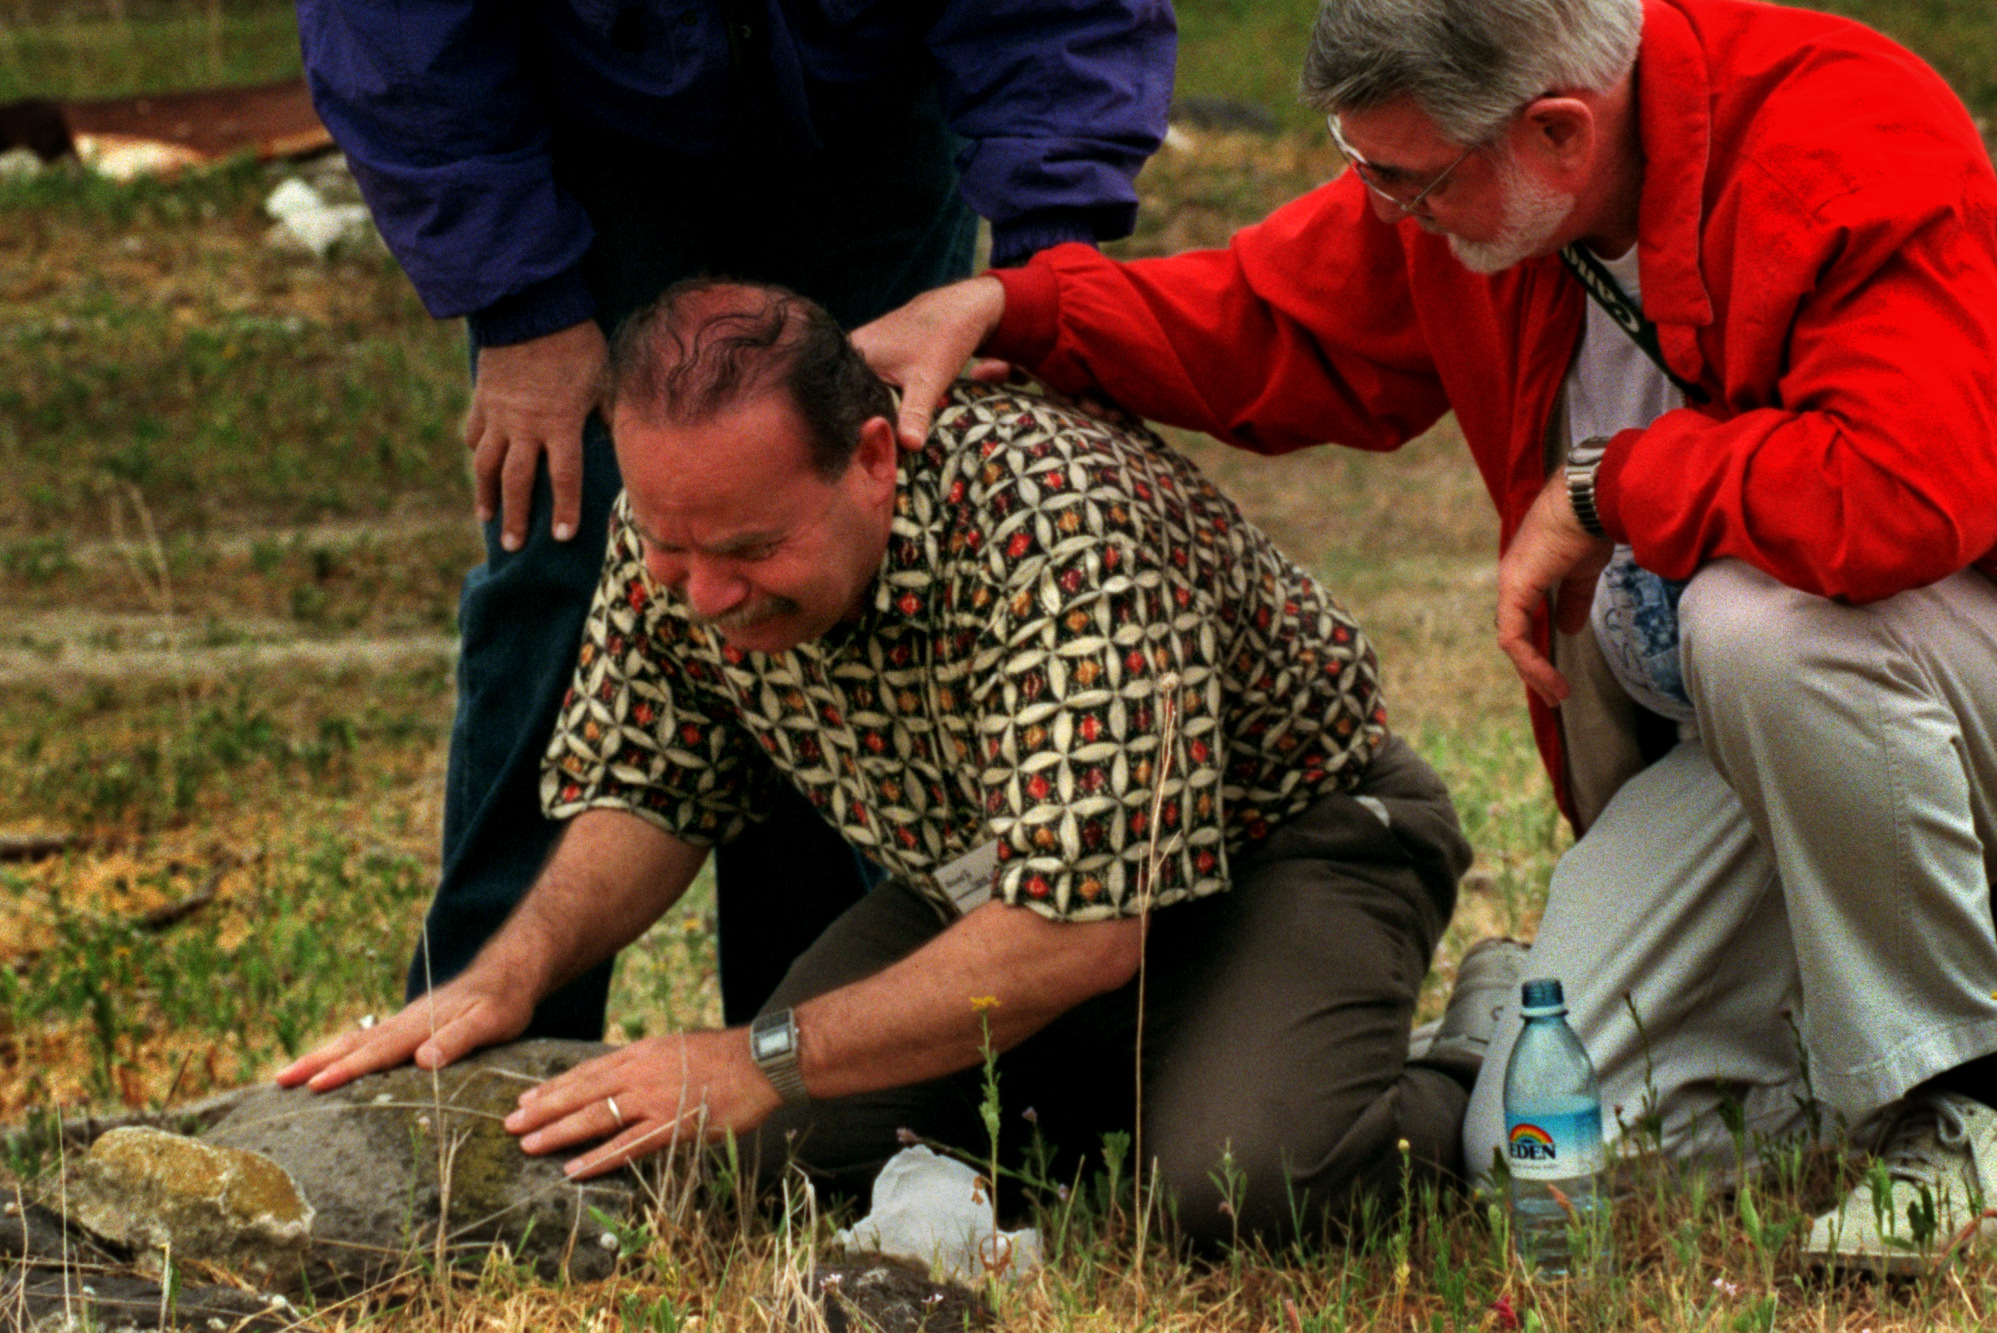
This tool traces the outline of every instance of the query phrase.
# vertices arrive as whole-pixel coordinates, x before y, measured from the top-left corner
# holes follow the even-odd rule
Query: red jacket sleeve
[[[1238,233],[1227,248],[1117,264],[1081,246],[1058,247],[1024,270],[995,273],[1007,286],[1006,316],[986,352],[1026,365],[1063,392],[1095,391],[1153,420],[1207,433],[1256,452],[1279,453],[1326,442],[1389,450],[1422,432],[1449,408],[1413,303],[1398,229],[1360,223],[1365,201],[1356,178],[1342,177]],[[1300,267],[1299,253],[1323,255],[1324,263]]]

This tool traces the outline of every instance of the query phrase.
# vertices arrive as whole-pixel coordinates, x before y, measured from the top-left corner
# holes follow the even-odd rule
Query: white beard
[[[1495,274],[1547,250],[1549,244],[1576,205],[1576,196],[1557,192],[1528,176],[1508,152],[1497,167],[1504,196],[1504,216],[1498,235],[1488,241],[1468,241],[1451,234],[1447,239],[1453,254],[1473,273]]]

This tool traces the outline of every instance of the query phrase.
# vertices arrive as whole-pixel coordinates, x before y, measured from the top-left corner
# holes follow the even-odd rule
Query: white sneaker
[[[1805,1262],[1826,1267],[1869,1268],[1885,1274],[1907,1275],[1927,1272],[1953,1249],[1997,1238],[1997,1111],[1966,1096],[1945,1091],[1910,1095],[1889,1127],[1865,1182],[1855,1188],[1837,1209],[1814,1220],[1802,1250]]]
[[[1460,960],[1454,985],[1442,1017],[1415,1029],[1410,1038],[1409,1059],[1476,1070],[1485,1055],[1505,1004],[1517,998],[1527,949],[1514,939],[1486,938],[1473,944]]]

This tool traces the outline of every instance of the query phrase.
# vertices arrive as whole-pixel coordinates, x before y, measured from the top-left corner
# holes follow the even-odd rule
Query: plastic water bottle
[[[1531,1270],[1554,1276],[1597,1271],[1606,1255],[1603,1228],[1606,1218],[1598,1200],[1598,1178],[1605,1161],[1599,1086],[1590,1060],[1567,1022],[1562,984],[1554,978],[1523,982],[1523,1026],[1507,1065],[1504,1090],[1512,1229],[1519,1254]]]

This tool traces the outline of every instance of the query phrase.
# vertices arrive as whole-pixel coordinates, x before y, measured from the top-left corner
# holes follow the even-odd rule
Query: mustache
[[[689,612],[689,618],[697,625],[714,629],[725,635],[753,628],[775,619],[794,614],[801,608],[794,600],[778,595],[770,595],[710,618]]]

